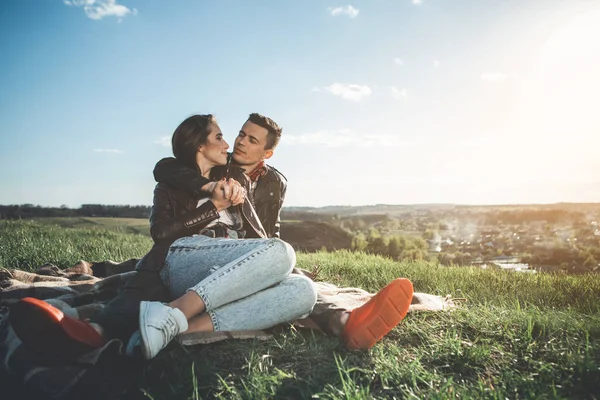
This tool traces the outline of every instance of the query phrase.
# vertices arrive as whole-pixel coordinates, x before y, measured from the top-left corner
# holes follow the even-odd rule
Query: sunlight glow
[[[536,178],[541,181],[590,181],[597,172],[593,167],[597,159],[597,150],[600,146],[600,63],[600,9],[595,12],[577,16],[558,28],[543,45],[529,78],[519,82],[521,89],[514,129],[515,136],[518,140],[518,146],[523,149],[521,156],[527,159],[527,174],[522,175],[524,179]]]

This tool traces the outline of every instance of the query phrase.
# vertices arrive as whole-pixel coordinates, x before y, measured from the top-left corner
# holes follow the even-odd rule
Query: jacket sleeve
[[[203,177],[198,170],[192,169],[184,165],[178,159],[171,157],[167,158],[164,158],[157,163],[153,171],[155,180],[160,183],[165,183],[177,189],[185,192],[193,196],[198,199],[207,196],[206,192],[202,191],[202,187],[208,183],[211,183],[209,179]]]
[[[150,232],[152,237],[155,242],[160,244],[172,242],[179,238],[196,234],[210,222],[219,218],[219,213],[211,200],[188,212],[174,217],[172,202],[168,191],[161,183],[155,187],[153,205],[151,210],[150,223]]]
[[[287,183],[284,179],[281,182],[281,192],[279,209],[277,211],[277,216],[273,231],[273,237],[280,238],[280,226],[281,224],[280,219],[280,215],[283,204],[285,198],[287,187]]]

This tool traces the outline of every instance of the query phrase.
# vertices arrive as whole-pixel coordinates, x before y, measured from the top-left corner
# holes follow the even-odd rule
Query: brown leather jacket
[[[211,200],[197,207],[197,199],[186,193],[164,183],[158,183],[155,188],[150,220],[150,232],[153,239],[157,244],[169,244],[181,237],[189,236],[200,233],[209,223],[219,218],[219,213]],[[259,238],[266,238],[267,236],[257,215],[249,201],[245,202],[238,206],[244,218],[244,227],[246,231],[246,237]]]

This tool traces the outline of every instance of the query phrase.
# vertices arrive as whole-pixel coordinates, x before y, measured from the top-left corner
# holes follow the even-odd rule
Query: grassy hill
[[[97,229],[113,231],[123,233],[129,233],[140,234],[150,236],[149,227],[149,223],[148,219],[142,218],[117,218],[95,217],[61,217],[59,218],[40,218],[35,220],[41,224],[48,225],[56,225],[64,228],[89,229]]]
[[[283,220],[281,224],[282,228],[282,238],[298,250],[307,251],[317,251],[324,247],[329,250],[350,249],[353,237],[341,228],[323,222],[292,220]],[[39,223],[45,225],[79,229],[104,230],[121,233],[130,233],[150,236],[148,219],[126,218],[79,217],[66,217],[64,218],[41,218],[34,220]]]
[[[309,269],[316,265],[321,267],[323,279],[342,285],[357,285],[373,292],[400,275],[411,279],[417,291],[468,298],[466,304],[455,312],[411,314],[379,344],[369,351],[347,351],[337,339],[316,333],[291,330],[284,332],[271,341],[234,341],[184,348],[174,342],[155,359],[145,365],[140,387],[148,399],[229,398],[240,399],[295,398],[356,399],[387,398],[437,399],[476,398],[502,399],[507,398],[598,398],[600,394],[600,275],[569,276],[545,274],[516,274],[504,271],[443,267],[425,263],[405,263],[359,253],[342,251],[333,253],[299,253],[298,266]],[[100,229],[67,229],[38,222],[0,221],[0,267],[32,269],[48,261],[65,268],[80,259],[95,261],[107,259],[122,260],[143,255],[151,246],[149,237]]]
[[[324,247],[329,250],[351,249],[352,236],[347,232],[340,228],[324,222],[308,221],[293,221],[283,220],[281,226],[281,238],[291,244],[296,250],[307,251],[318,251]]]

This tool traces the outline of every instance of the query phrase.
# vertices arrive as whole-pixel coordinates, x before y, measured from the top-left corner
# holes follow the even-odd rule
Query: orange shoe
[[[413,291],[413,285],[408,279],[402,278],[398,278],[388,284],[366,303],[362,306],[351,311],[342,333],[342,338],[348,348],[355,349],[369,349],[395,327],[405,316],[412,301]]]
[[[106,341],[89,323],[64,315],[62,311],[43,301],[28,296],[10,307],[9,318],[14,331],[24,344],[40,353],[70,359],[91,351],[104,345]]]

